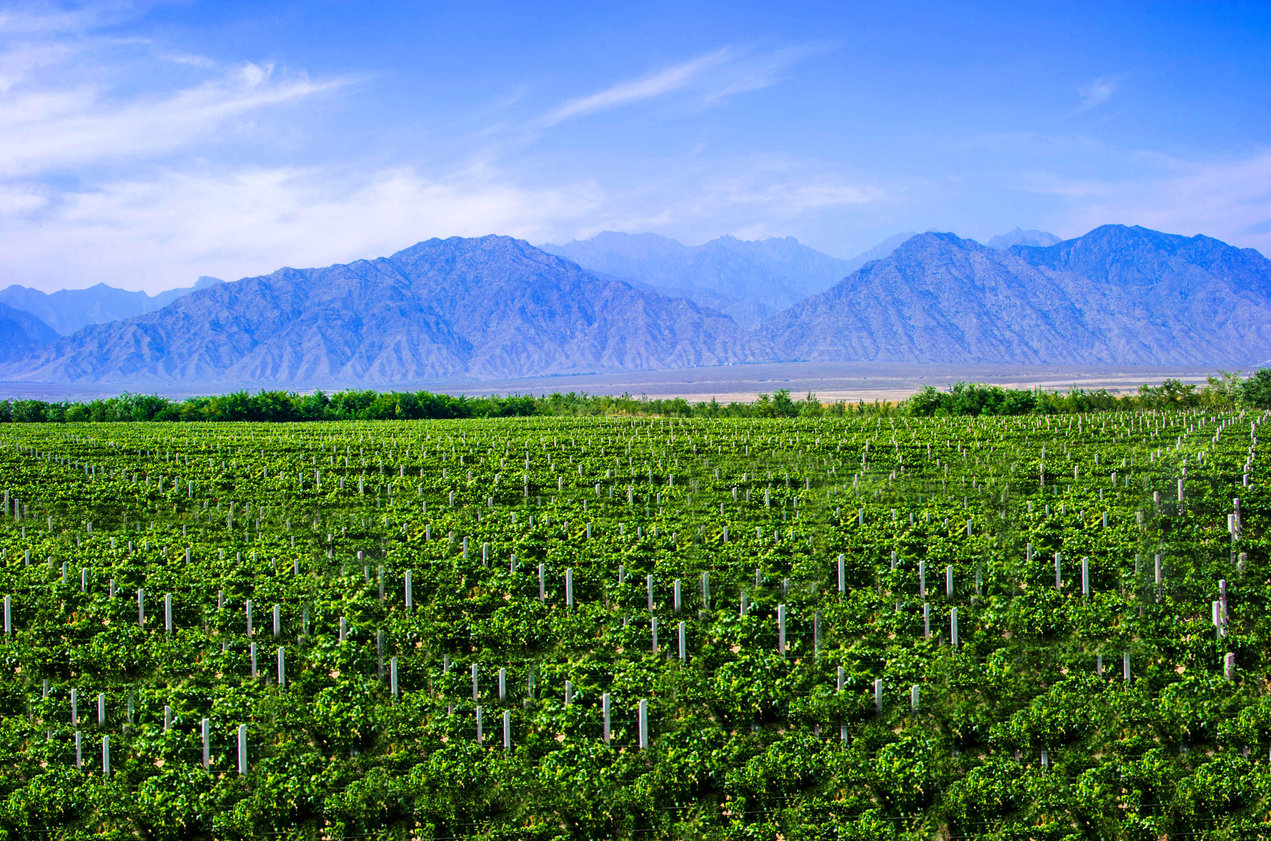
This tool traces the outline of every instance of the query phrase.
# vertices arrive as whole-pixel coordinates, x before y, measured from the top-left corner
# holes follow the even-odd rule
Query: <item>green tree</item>
[[[1208,403],[1216,407],[1225,408],[1233,407],[1243,402],[1245,382],[1241,377],[1239,372],[1232,372],[1220,370],[1217,376],[1210,375],[1207,379],[1207,383],[1202,389],[1202,395]]]
[[[32,422],[43,422],[46,418],[46,405],[43,401],[35,400],[17,400],[12,402],[12,418],[15,423]]]
[[[1139,389],[1140,400],[1151,407],[1162,408],[1186,408],[1196,406],[1201,400],[1195,384],[1185,384],[1177,379],[1167,379],[1159,386],[1142,385]]]
[[[804,399],[799,405],[799,415],[803,417],[820,417],[824,412],[824,407],[815,394],[809,391]]]
[[[1244,382],[1242,389],[1244,401],[1253,406],[1264,409],[1271,408],[1271,369],[1263,368],[1257,371]]]
[[[773,394],[773,410],[776,416],[789,418],[796,417],[801,413],[799,407],[791,397],[789,389],[780,389]]]

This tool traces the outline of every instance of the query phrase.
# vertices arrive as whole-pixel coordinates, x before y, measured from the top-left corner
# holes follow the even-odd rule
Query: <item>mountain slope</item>
[[[388,385],[458,377],[487,378],[712,365],[753,359],[749,340],[730,319],[683,300],[668,300],[619,282],[595,278],[574,264],[505,236],[425,241],[386,258],[316,269],[283,269],[270,275],[217,286],[183,297],[157,312],[110,324],[90,326],[0,370],[0,377],[60,382],[171,382],[321,387],[352,384]]]
[[[706,309],[714,310],[726,315],[742,328],[753,331],[763,320],[774,314],[775,310],[761,303],[726,297],[706,289],[689,289],[652,285],[638,280],[622,278],[595,270],[588,270],[594,277],[625,283],[635,288],[668,298],[684,298]]]
[[[65,289],[50,293],[18,285],[12,285],[0,291],[0,302],[34,314],[61,335],[68,335],[89,324],[105,323],[157,310],[180,297],[222,282],[215,278],[201,276],[193,286],[168,290],[151,296],[144,292],[123,290],[100,283],[84,289]]]
[[[0,362],[19,358],[39,347],[57,339],[57,333],[45,323],[30,313],[0,303]]]
[[[950,234],[924,233],[910,239],[885,258],[862,268],[828,291],[806,301],[764,323],[784,359],[978,362],[1011,361],[1036,363],[1046,361],[1076,362],[1076,354],[1038,311],[1037,301],[1045,312],[1063,311],[1063,320],[1071,323],[1078,317],[1074,307],[1055,283],[1011,254],[993,250]]]
[[[685,246],[677,241],[651,233],[631,234],[605,232],[585,241],[575,241],[562,245],[545,244],[542,249],[574,261],[585,268],[688,296],[696,292],[707,292],[727,301],[755,303],[777,311],[829,287],[852,271],[847,262],[823,254],[801,244],[791,237],[746,242],[726,235],[699,246]]]
[[[1271,361],[1271,261],[1254,249],[1240,249],[1206,236],[1183,237],[1134,226],[1106,225],[1081,237],[1046,248],[1014,246],[1011,253],[1071,289],[1090,320],[1104,323],[1112,355],[1137,361],[1163,360],[1169,363],[1251,365]]]
[[[906,232],[893,235],[877,245],[844,262],[849,274],[860,268],[866,263],[886,257],[902,244],[917,234],[914,232]]]
[[[1048,247],[1013,246],[1009,251],[994,250],[950,234],[926,233],[910,239],[885,259],[869,264],[829,290],[764,323],[781,359],[850,361],[867,360],[970,363],[1029,363],[1250,365],[1271,359],[1271,263],[1255,251],[1237,249],[1206,237],[1187,238],[1136,228],[1104,226],[1083,237]]]

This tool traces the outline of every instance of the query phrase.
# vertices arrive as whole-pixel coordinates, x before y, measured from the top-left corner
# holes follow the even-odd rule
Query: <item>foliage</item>
[[[192,397],[176,402],[157,395],[130,394],[84,402],[49,402],[28,399],[0,401],[0,423],[57,423],[161,421],[266,422],[469,419],[544,416],[558,417],[647,416],[674,418],[803,418],[906,414],[915,416],[1065,414],[1171,408],[1231,408],[1244,405],[1271,409],[1271,369],[1262,369],[1246,380],[1235,373],[1221,372],[1202,389],[1170,379],[1159,386],[1142,385],[1137,395],[1117,396],[1104,390],[1090,391],[1074,388],[1066,393],[1006,389],[999,386],[957,383],[944,393],[928,385],[897,407],[877,400],[872,403],[822,402],[810,391],[803,400],[794,400],[787,388],[759,395],[755,403],[705,401],[693,404],[682,398],[653,399],[568,392],[546,395],[456,396],[426,392],[377,392],[369,390],[344,390],[329,395],[322,391],[305,394],[281,391],[240,392],[210,397]]]
[[[456,398],[422,392],[227,395],[176,402],[133,395],[81,404],[10,401],[0,436],[0,593],[9,598],[11,632],[0,639],[0,836],[88,838],[598,838],[1261,837],[1271,816],[1271,721],[1266,467],[1249,382],[1225,374],[1202,390],[1173,385],[1125,399],[1087,391],[1060,395],[971,386],[921,394],[905,406],[828,404],[778,391],[742,416],[724,405],[587,396]],[[246,725],[248,768],[238,774],[238,727]],[[640,701],[647,701],[649,744],[639,745]],[[102,738],[109,737],[112,774],[102,773]],[[208,769],[203,767],[203,721],[210,732]]]
[[[927,385],[901,405],[910,414],[922,417],[961,415],[1013,416],[1035,414],[1062,414],[1177,409],[1229,409],[1241,407],[1271,408],[1271,369],[1261,369],[1243,380],[1238,372],[1220,371],[1217,376],[1208,377],[1206,385],[1201,387],[1175,379],[1166,379],[1158,386],[1143,384],[1135,394],[1117,395],[1103,389],[1092,391],[1074,387],[1065,394],[1040,390],[1027,391],[980,384],[956,383],[944,392]]]

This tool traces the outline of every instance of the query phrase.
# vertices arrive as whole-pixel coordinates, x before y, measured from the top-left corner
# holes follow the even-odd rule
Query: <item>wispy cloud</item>
[[[828,41],[777,48],[766,52],[728,45],[640,78],[615,84],[595,93],[565,101],[532,122],[531,129],[542,129],[598,112],[655,98],[695,87],[698,105],[711,105],[735,95],[766,88],[780,81],[783,72],[804,58],[833,47]]]
[[[48,2],[13,2],[0,11],[0,35],[40,36],[82,32],[105,25],[118,22],[134,16],[147,6],[154,6],[154,2],[129,2],[125,0],[100,0],[96,2],[89,1],[68,9]]]
[[[599,211],[600,197],[586,184],[534,188],[517,186],[512,179],[461,172],[430,178],[411,166],[364,171],[322,167],[236,167],[160,170],[143,178],[113,181],[72,193],[62,193],[38,215],[28,213],[42,202],[42,196],[0,193],[0,250],[6,254],[6,267],[0,269],[0,283],[18,282],[50,288],[88,285],[89,280],[155,291],[184,283],[203,273],[231,279],[270,272],[280,267],[322,265],[388,254],[431,236],[476,236],[496,232],[539,240],[554,232],[553,224]]]
[[[759,90],[774,85],[781,81],[785,72],[795,64],[813,55],[833,49],[834,43],[827,41],[818,42],[786,47],[766,52],[742,54],[734,63],[733,72],[708,89],[702,97],[702,103],[708,105],[717,103],[734,95]]]
[[[1097,106],[1107,101],[1119,87],[1119,79],[1115,77],[1098,77],[1086,84],[1079,86],[1078,91],[1081,99],[1080,110],[1086,110]]]
[[[724,47],[693,59],[670,67],[640,79],[620,83],[590,95],[566,101],[542,116],[534,123],[539,127],[549,127],[570,119],[581,117],[595,112],[652,98],[683,88],[695,77],[728,61],[735,53],[731,47]]]
[[[1056,227],[1076,235],[1102,224],[1136,224],[1159,230],[1188,235],[1203,233],[1240,246],[1255,247],[1271,255],[1271,227],[1263,224],[1271,218],[1271,149],[1264,149],[1242,157],[1219,160],[1191,161],[1154,154],[1133,156],[1137,162],[1150,170],[1137,178],[1069,180],[1053,174],[1036,177],[1033,190],[1061,196],[1069,203],[1056,219]]]
[[[216,62],[212,59],[208,57],[189,53],[161,53],[159,58],[176,64],[202,68],[212,68],[216,66]]]
[[[139,14],[154,3],[108,1],[80,3],[71,8],[45,3],[30,3],[0,11],[0,178],[34,179],[50,172],[108,161],[151,159],[207,141],[235,121],[240,130],[245,116],[287,106],[324,91],[349,85],[353,78],[310,79],[305,73],[292,73],[268,63],[246,62],[225,69],[207,57],[182,51],[164,51],[142,36],[98,35],[99,28]],[[173,62],[191,70],[173,73]]]
[[[158,48],[147,37],[100,37],[96,29],[138,14],[144,3],[87,3],[73,9],[37,4],[0,11],[0,249],[7,249],[4,280],[59,286],[82,285],[95,276],[130,287],[165,288],[186,281],[187,267],[218,252],[206,237],[219,233],[243,238],[244,246],[222,243],[221,248],[240,255],[262,247],[247,227],[238,230],[215,214],[227,211],[262,226],[262,214],[274,210],[271,236],[287,234],[286,213],[346,201],[351,210],[367,205],[366,193],[389,195],[392,180],[373,175],[357,190],[332,186],[330,202],[317,199],[318,185],[299,174],[242,165],[219,169],[213,177],[201,156],[217,157],[216,145],[227,139],[257,141],[274,137],[270,116],[322,93],[350,86],[354,77],[316,79],[266,63],[246,61],[227,68],[204,56]],[[285,194],[304,204],[290,208],[279,196]],[[162,266],[173,260],[175,272]]]
[[[41,88],[0,98],[0,174],[31,176],[50,170],[102,160],[153,156],[182,148],[207,137],[232,118],[254,110],[289,104],[323,91],[349,84],[350,79],[311,80],[303,75],[279,78],[273,66],[249,63],[200,84],[161,96],[118,101],[109,91],[83,85],[67,88]]]
[[[780,226],[829,209],[856,208],[887,200],[885,190],[799,161],[668,156],[655,175],[614,178],[547,171],[527,165],[523,149],[589,115],[674,95],[680,107],[696,110],[781,82],[788,68],[826,45],[802,45],[767,51],[728,45],[543,109],[537,119],[509,113],[532,92],[520,87],[492,105],[431,129],[431,147],[330,160],[308,147],[292,166],[262,160],[240,145],[226,154],[226,141],[265,141],[299,120],[279,116],[359,81],[354,77],[317,78],[262,62],[227,63],[163,46],[145,38],[102,38],[91,31],[97,22],[128,11],[105,6],[76,17],[2,18],[0,36],[0,254],[0,285],[15,282],[49,289],[97,282],[153,291],[187,284],[201,273],[231,278],[267,273],[283,265],[318,265],[383,255],[430,236],[508,234],[539,242],[568,239],[595,229],[701,231],[704,239],[726,232],[789,233]]]

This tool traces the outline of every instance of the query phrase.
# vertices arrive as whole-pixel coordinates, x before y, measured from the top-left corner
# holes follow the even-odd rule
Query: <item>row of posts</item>
[[[248,753],[247,724],[240,724],[236,730],[237,752],[237,769],[239,775],[246,775],[248,771]],[[206,771],[211,769],[211,728],[209,719],[203,718],[200,725],[202,741],[202,766]],[[112,772],[111,763],[110,734],[101,736],[101,760],[103,777],[110,777]],[[81,731],[76,731],[74,736],[75,746],[75,764],[77,768],[83,769],[83,741]],[[171,727],[170,708],[165,707],[165,731]]]
[[[650,743],[650,734],[647,699],[641,699],[637,706],[637,736],[639,749],[646,750]],[[246,775],[248,768],[247,726],[243,724],[237,728],[237,766],[239,775]],[[610,693],[605,692],[601,697],[602,720],[602,738],[607,746],[612,742],[612,702]],[[211,762],[211,731],[209,718],[202,718],[200,725],[202,744],[202,766],[209,771]],[[502,741],[504,750],[511,751],[511,712],[505,709],[502,713]],[[101,747],[103,775],[109,777],[111,773],[110,754],[110,735],[102,736]],[[884,686],[882,678],[874,680],[873,689],[876,713],[881,715],[884,707]],[[484,743],[484,709],[478,705],[475,710],[476,740],[478,744]],[[920,711],[920,684],[910,686],[909,699],[910,710],[915,713]],[[1234,679],[1235,653],[1227,653],[1224,658],[1224,671],[1228,680]],[[76,767],[81,769],[83,764],[81,731],[75,732]],[[1131,679],[1130,656],[1127,651],[1123,656],[1123,679],[1128,684]],[[98,694],[98,724],[105,724],[105,695]],[[839,666],[837,677],[837,690],[841,694],[845,688],[845,670]],[[171,707],[164,707],[164,731],[171,728]],[[76,704],[77,700],[76,691],[72,689],[72,721],[77,724]],[[396,658],[392,659],[393,695],[397,696],[396,677]],[[472,666],[473,682],[473,697],[477,697],[477,666]],[[500,698],[505,694],[505,672],[500,669]],[[840,724],[841,740],[848,741],[847,726],[845,722]],[[566,705],[572,701],[571,683],[566,681]],[[1100,655],[1097,669],[1102,673],[1102,659]]]

